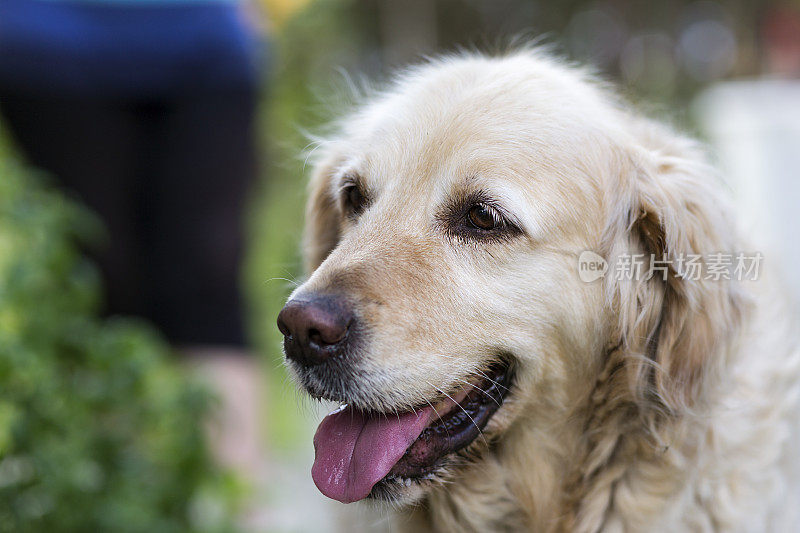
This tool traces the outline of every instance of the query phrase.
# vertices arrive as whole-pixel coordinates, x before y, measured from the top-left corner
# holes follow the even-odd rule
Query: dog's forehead
[[[583,81],[558,79],[562,70],[554,70],[530,57],[478,61],[459,60],[447,65],[439,65],[412,73],[392,90],[370,103],[346,124],[344,134],[348,148],[347,167],[364,178],[373,189],[413,187],[417,192],[430,187],[451,187],[453,182],[479,176],[498,175],[498,169],[504,169],[503,178],[509,180],[546,180],[549,174],[563,176],[572,167],[579,164],[591,137],[599,131],[608,131],[608,120],[591,85]],[[595,123],[599,116],[605,124],[602,128]]]
[[[591,188],[589,184],[580,182],[585,171],[585,143],[578,142],[579,132],[556,114],[548,116],[544,110],[537,110],[527,97],[518,93],[501,91],[497,86],[463,92],[447,98],[437,91],[425,95],[424,101],[418,101],[421,95],[401,95],[390,105],[383,103],[368,111],[370,124],[348,139],[348,153],[338,171],[340,177],[358,175],[369,191],[394,203],[425,199],[432,210],[454,195],[480,191],[487,192],[517,212],[529,211],[532,206],[544,216],[548,201],[557,202],[557,198],[567,195],[577,199],[576,190]]]

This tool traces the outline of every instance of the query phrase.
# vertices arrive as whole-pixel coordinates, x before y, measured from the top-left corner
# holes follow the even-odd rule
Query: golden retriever
[[[323,494],[345,503],[366,499],[383,503],[397,513],[396,527],[420,531],[800,531],[800,503],[797,432],[800,358],[791,319],[759,258],[737,230],[734,213],[698,144],[665,126],[638,115],[588,73],[535,50],[519,50],[500,57],[460,53],[408,69],[342,121],[338,134],[320,144],[307,210],[306,255],[310,278],[294,291],[278,319],[290,373],[309,395],[344,404],[322,421],[314,439],[316,456],[311,475]]]

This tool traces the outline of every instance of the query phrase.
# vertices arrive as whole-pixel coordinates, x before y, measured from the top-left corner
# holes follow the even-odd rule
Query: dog
[[[288,368],[297,385],[313,397],[342,404],[322,421],[314,438],[313,480],[324,495],[344,503],[365,500],[392,510],[397,531],[800,531],[800,468],[798,439],[800,355],[791,307],[765,260],[758,274],[742,276],[732,258],[760,258],[736,223],[735,213],[701,145],[661,123],[641,116],[590,72],[532,48],[497,56],[465,53],[433,59],[402,72],[388,87],[371,95],[340,123],[337,133],[319,143],[306,212],[305,257],[310,277],[292,293],[278,317]]]

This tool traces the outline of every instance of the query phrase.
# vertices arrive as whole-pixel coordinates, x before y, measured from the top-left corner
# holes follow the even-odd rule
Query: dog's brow
[[[521,192],[512,187],[500,186],[496,184],[485,184],[474,178],[469,180],[451,196],[453,202],[464,201],[468,199],[477,199],[488,202],[499,208],[508,219],[519,228],[524,229],[529,226],[530,221],[524,216],[527,211],[524,197]]]
[[[338,192],[343,188],[350,185],[357,185],[361,190],[365,190],[365,183],[362,174],[348,167],[340,170],[335,173],[333,179],[331,180],[333,191]]]
[[[504,188],[500,190],[490,190],[489,193],[492,197],[497,199],[498,203],[505,208],[507,214],[516,225],[523,229],[529,226],[529,221],[523,219],[528,210],[521,194],[516,190],[512,188]]]

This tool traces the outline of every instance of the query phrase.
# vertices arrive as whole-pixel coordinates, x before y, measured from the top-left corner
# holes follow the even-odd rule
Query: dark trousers
[[[239,267],[242,250],[242,214],[247,190],[255,171],[254,120],[255,95],[248,90],[231,90],[148,100],[87,99],[64,97],[39,97],[17,93],[0,93],[0,111],[5,125],[33,164],[53,174],[61,183],[100,216],[108,228],[109,242],[93,254],[105,278],[108,314],[140,315],[151,320],[176,344],[218,344],[239,345],[243,343],[242,307],[239,286]]]

